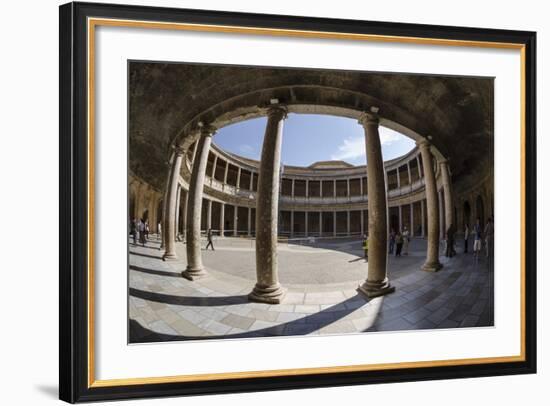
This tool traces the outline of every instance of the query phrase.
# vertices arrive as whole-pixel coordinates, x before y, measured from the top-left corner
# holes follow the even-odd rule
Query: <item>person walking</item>
[[[405,225],[404,228],[402,235],[403,239],[403,247],[404,255],[408,255],[409,254],[408,249],[409,249],[410,233],[407,227]]]
[[[493,245],[494,227],[491,216],[489,217],[486,225],[484,230],[486,249],[486,257],[489,258],[493,253]]]
[[[479,218],[478,218],[475,225],[473,230],[474,236],[474,246],[473,244],[474,257],[478,257],[480,250],[481,252],[482,234],[481,227]]]
[[[143,247],[146,243],[145,234],[145,224],[141,218],[138,223],[139,239],[139,240]]]
[[[395,241],[396,235],[394,229],[392,228],[390,232],[389,239],[389,254],[393,254],[395,245]]]
[[[397,256],[401,256],[401,253],[403,245],[403,237],[401,233],[402,232],[398,232],[395,237],[396,250],[395,254],[396,258]]]
[[[205,251],[206,249],[207,251],[209,246],[211,247],[213,251],[215,250],[213,244],[213,235],[212,230],[210,227],[207,232],[207,243]]]
[[[468,224],[465,225],[464,234],[464,253],[468,253],[468,240],[470,232],[470,230]]]
[[[160,240],[162,240],[162,229],[161,222],[159,222],[157,226],[157,232],[159,241]]]
[[[149,224],[148,220],[145,220],[144,227],[145,225],[145,239],[148,240],[149,238],[149,233],[150,229],[149,228]]]

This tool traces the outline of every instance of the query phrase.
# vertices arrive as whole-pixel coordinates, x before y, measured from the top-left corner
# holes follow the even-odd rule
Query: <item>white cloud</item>
[[[247,144],[241,144],[239,147],[239,151],[244,154],[252,154],[255,152],[253,147],[251,145]]]
[[[363,137],[351,137],[343,140],[343,144],[339,145],[337,152],[332,155],[331,158],[333,160],[355,160],[360,158],[365,157],[365,142]]]
[[[342,160],[357,161],[360,159],[365,160],[366,151],[365,150],[365,140],[363,136],[359,136],[355,137],[349,137],[343,140],[343,143],[337,147],[338,151],[331,156],[331,160]],[[399,141],[402,135],[390,129],[383,127],[379,128],[380,139],[382,146],[389,145],[397,141]]]

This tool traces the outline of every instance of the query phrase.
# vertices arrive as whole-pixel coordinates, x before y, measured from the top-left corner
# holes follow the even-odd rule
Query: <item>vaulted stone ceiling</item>
[[[192,64],[131,62],[129,69],[129,111],[130,167],[133,172],[162,190],[167,172],[166,163],[173,143],[188,146],[194,139],[198,122],[202,121],[219,126],[261,115],[271,99],[276,98],[290,107],[290,111],[323,113],[354,117],[374,106],[379,107],[381,118],[410,130],[420,136],[430,136],[433,143],[442,154],[450,159],[454,177],[473,171],[481,164],[485,168],[492,162],[493,130],[493,78],[451,77],[423,75],[306,69],[245,67]]]

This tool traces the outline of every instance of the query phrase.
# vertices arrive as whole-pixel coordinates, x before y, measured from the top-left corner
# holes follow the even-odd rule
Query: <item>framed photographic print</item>
[[[536,372],[536,250],[535,33],[530,32],[69,2],[60,7],[60,396],[68,402],[299,388],[529,373]]]

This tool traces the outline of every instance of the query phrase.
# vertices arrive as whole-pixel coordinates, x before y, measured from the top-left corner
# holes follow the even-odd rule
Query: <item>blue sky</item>
[[[360,165],[366,163],[363,128],[355,120],[346,118],[323,115],[290,114],[284,123],[282,153],[282,163],[288,165],[307,166],[317,161],[330,160],[343,160],[354,165]],[[259,160],[261,151],[266,122],[267,118],[263,117],[234,124],[220,129],[213,139],[218,146],[227,151],[249,158]],[[404,154],[414,148],[414,141],[404,135],[380,126],[380,133],[384,160],[389,160]]]

